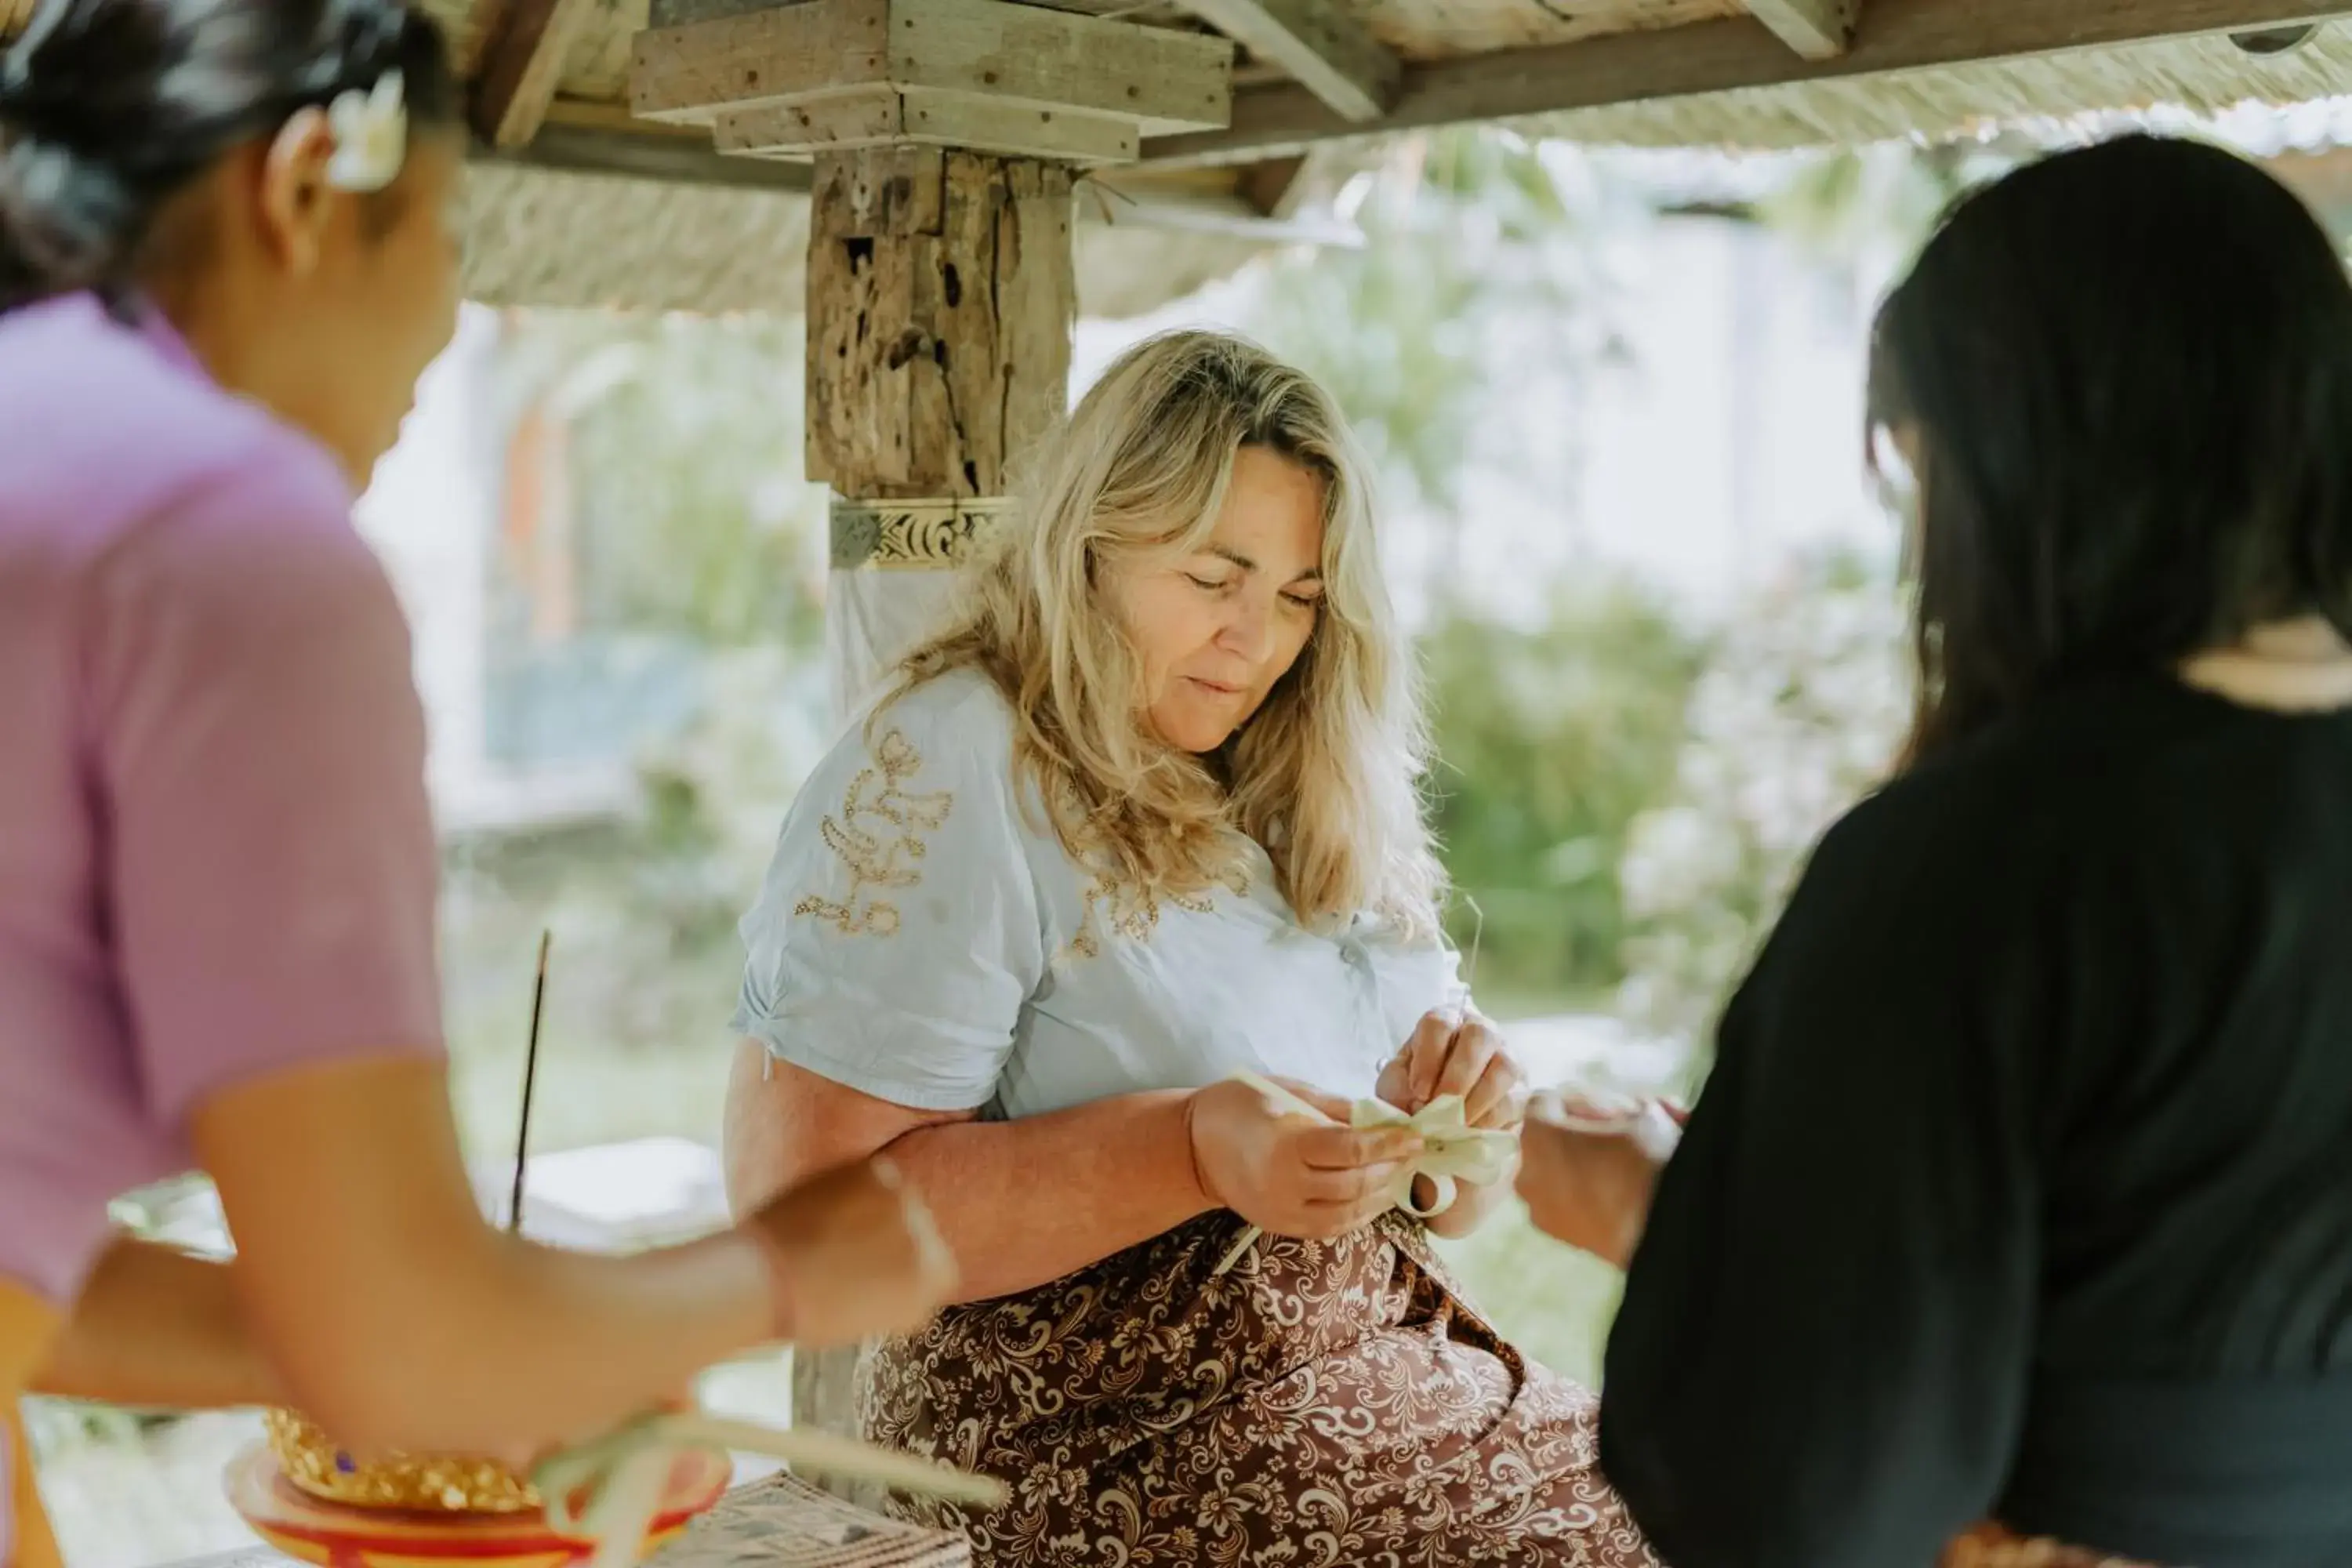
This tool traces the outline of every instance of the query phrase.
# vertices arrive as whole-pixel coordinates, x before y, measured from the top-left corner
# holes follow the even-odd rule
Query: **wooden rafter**
[[[1811,59],[1828,59],[1843,52],[1855,33],[1861,0],[1745,0],[1748,12],[1801,57]]]
[[[1301,154],[1253,165],[1240,172],[1239,195],[1251,208],[1264,216],[1286,218],[1294,215],[1305,192],[1309,160]]]
[[[1845,52],[1822,61],[1802,58],[1753,17],[1739,17],[1407,66],[1396,101],[1378,121],[1348,121],[1298,86],[1262,87],[1236,92],[1230,126],[1226,130],[1146,139],[1144,163],[1252,163],[1340,139],[1816,80],[1855,80],[1980,61],[2001,60],[2194,36],[2236,33],[2352,16],[2352,5],[2284,0],[1870,0],[1865,22]]]
[[[472,89],[469,114],[477,135],[497,147],[524,147],[536,136],[552,104],[567,55],[583,19],[593,9],[596,0],[508,0],[496,19]]]
[[[607,109],[559,101],[539,135],[528,146],[499,149],[483,140],[472,155],[486,162],[553,172],[625,177],[671,184],[695,184],[807,195],[814,186],[811,164],[720,153],[704,133],[650,124],[632,124]],[[1262,211],[1246,194],[1202,184],[1209,171],[1166,171],[1159,176],[1132,172],[1098,182],[1111,196],[1078,203],[1079,217],[1153,229],[1223,234],[1268,241],[1343,245],[1360,243],[1360,235],[1346,225],[1302,220],[1290,210]]]
[[[1375,38],[1361,20],[1333,0],[1181,0],[1183,7],[1249,49],[1255,57],[1276,66],[1335,113],[1350,121],[1373,121],[1386,111],[1401,80],[1402,67],[1397,56]]]

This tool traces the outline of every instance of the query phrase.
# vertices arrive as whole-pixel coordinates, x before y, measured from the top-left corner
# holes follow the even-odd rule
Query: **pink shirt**
[[[215,386],[166,326],[121,327],[89,296],[73,296],[0,316],[0,1275],[58,1304],[71,1300],[105,1243],[109,1198],[190,1165],[188,1115],[215,1092],[291,1067],[441,1046],[434,931],[437,860],[424,780],[425,736],[405,626],[385,574],[350,521],[351,492],[333,460],[308,437]]]

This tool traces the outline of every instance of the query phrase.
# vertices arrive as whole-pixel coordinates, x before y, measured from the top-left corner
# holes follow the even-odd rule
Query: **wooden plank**
[[[774,8],[780,0],[648,0],[646,29],[668,30],[701,23],[752,14]]]
[[[526,146],[538,132],[552,103],[568,54],[585,17],[594,7],[594,0],[509,0],[495,24],[469,96],[469,119],[476,133],[497,147]]]
[[[1337,0],[1182,0],[1187,8],[1248,48],[1255,57],[1274,63],[1342,118],[1361,122],[1379,118],[1394,98],[1403,68],[1397,56],[1376,39],[1357,15],[1342,9]]]
[[[801,0],[647,0],[647,13],[643,26],[660,29],[772,8],[777,5],[797,3]],[[1085,15],[1127,16],[1138,9],[1132,0],[1018,0],[1024,4],[1039,5],[1050,9]]]
[[[1800,56],[1809,59],[1828,59],[1843,52],[1852,39],[1858,19],[1860,0],[1746,0],[1748,10]]]
[[[622,177],[664,183],[806,195],[813,187],[813,174],[807,165],[727,156],[716,152],[708,134],[698,130],[682,133],[652,124],[624,129],[598,123],[569,123],[551,116],[530,146],[504,150],[478,142],[469,152],[473,159],[558,173]]]
[[[1828,60],[1804,60],[1751,16],[1407,67],[1397,100],[1379,121],[1348,121],[1298,86],[1237,92],[1229,129],[1146,140],[1144,163],[1254,162],[1347,138],[1816,80],[1857,80],[1978,61],[2011,59],[2172,38],[2282,26],[2352,16],[2352,4],[2315,5],[2310,0],[1870,0],[1847,51]]]
[[[792,156],[857,147],[891,144],[903,141],[900,94],[887,86],[877,86],[785,107],[742,110],[719,115],[711,127],[713,147],[721,153],[758,156]]]
[[[1022,158],[1085,165],[1131,163],[1140,154],[1140,137],[1131,121],[1081,111],[1040,109],[960,94],[909,88],[902,95],[906,136],[913,141]]]
[[[713,126],[713,143],[722,153],[765,157],[807,157],[818,152],[899,144],[935,145],[1082,164],[1132,162],[1139,152],[1139,139],[1131,121],[1076,111],[1040,109],[963,94],[881,87],[844,93],[783,108],[744,110],[721,115]]]
[[[1037,108],[1121,115],[1150,134],[1223,127],[1231,110],[1231,39],[991,0],[803,0],[796,4],[641,34],[635,43],[629,103],[636,115],[659,121],[709,123],[724,112],[785,107],[829,92],[880,84],[987,96]]]
[[[1066,14],[996,0],[891,0],[890,75],[898,85],[983,93],[1034,104],[1121,114],[1135,120],[1145,134],[1223,127],[1230,121],[1233,42],[1222,37]]]
[[[721,112],[778,107],[825,90],[887,85],[888,0],[804,0],[800,4],[782,5],[639,34],[633,45],[628,101],[635,115],[657,121],[710,124]]]

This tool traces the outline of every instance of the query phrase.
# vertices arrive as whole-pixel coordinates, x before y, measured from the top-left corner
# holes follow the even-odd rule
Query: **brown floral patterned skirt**
[[[950,1310],[919,1336],[889,1342],[867,1359],[860,1388],[863,1425],[871,1438],[1007,1479],[1014,1500],[984,1517],[913,1500],[893,1503],[908,1519],[967,1531],[977,1568],[1284,1564],[1445,1568],[1468,1563],[1573,1564],[1580,1568],[1658,1568],[1597,1466],[1597,1404],[1591,1394],[1523,1359],[1459,1296],[1417,1226],[1396,1215],[1332,1243],[1263,1237],[1222,1278],[1213,1271],[1241,1231],[1230,1214],[1202,1218],[1034,1291]]]

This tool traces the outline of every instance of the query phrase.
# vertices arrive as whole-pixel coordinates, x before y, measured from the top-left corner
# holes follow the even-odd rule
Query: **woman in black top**
[[[1606,1362],[1602,1464],[1663,1556],[1678,1568],[1885,1568],[2118,1558],[2201,1568],[2352,1563],[2352,288],[2326,234],[2290,194],[2256,167],[2212,147],[2137,136],[2049,158],[1968,197],[1949,216],[1879,315],[1871,375],[1872,431],[1913,476],[1919,708],[1896,778],[1832,829],[1721,1025],[1717,1067],[1656,1186],[1633,1141],[1530,1125],[1523,1187],[1547,1226],[1605,1253],[1640,1235]]]

